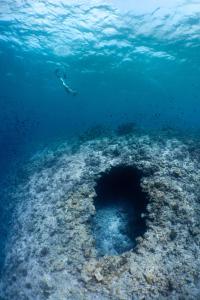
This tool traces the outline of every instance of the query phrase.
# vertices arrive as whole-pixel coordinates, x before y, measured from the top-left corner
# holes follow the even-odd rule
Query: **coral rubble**
[[[44,299],[55,300],[68,299],[72,300],[87,299],[112,300],[155,299],[200,299],[200,203],[199,199],[200,179],[199,159],[189,154],[188,145],[174,138],[152,138],[147,135],[128,135],[121,137],[109,137],[83,143],[76,152],[70,150],[70,145],[63,145],[56,150],[38,154],[29,165],[29,177],[26,184],[20,187],[16,193],[19,199],[13,219],[13,227],[7,243],[4,275],[0,286],[3,299],[21,300],[30,299]],[[145,233],[137,238],[137,247],[121,254],[98,256],[92,229],[92,219],[96,213],[94,204],[96,179],[100,178],[100,174],[122,163],[142,171],[141,188],[147,194],[149,199],[145,215],[147,229]]]

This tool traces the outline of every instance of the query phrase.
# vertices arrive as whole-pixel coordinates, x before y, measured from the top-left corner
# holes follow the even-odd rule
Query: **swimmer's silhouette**
[[[62,84],[64,88],[67,93],[73,95],[73,96],[77,95],[77,91],[73,90],[66,82],[66,76],[65,72],[62,76],[60,73],[59,69],[56,69],[55,72],[56,77],[59,79]]]

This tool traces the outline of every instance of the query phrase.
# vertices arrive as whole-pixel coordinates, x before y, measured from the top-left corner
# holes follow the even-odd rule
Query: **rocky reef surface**
[[[122,299],[126,300],[143,299],[200,299],[200,164],[200,157],[191,145],[192,141],[186,143],[175,138],[154,138],[147,135],[128,135],[123,137],[108,137],[85,142],[75,149],[68,144],[63,144],[54,151],[48,150],[37,154],[30,162],[27,168],[27,181],[15,191],[15,196],[18,200],[13,218],[13,224],[6,247],[6,259],[2,280],[0,286],[0,296],[5,300],[23,300],[28,299],[41,300],[45,299],[54,300],[77,300],[84,299],[93,300]],[[143,172],[141,187],[148,196],[149,200],[145,217],[147,228],[143,236],[138,237],[136,248],[118,255],[98,256],[91,225],[91,219],[95,214],[94,198],[95,194],[95,183],[100,174],[120,164],[132,166]]]

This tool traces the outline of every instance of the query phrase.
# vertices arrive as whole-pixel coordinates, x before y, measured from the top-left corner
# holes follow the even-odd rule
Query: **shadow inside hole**
[[[146,229],[145,219],[141,217],[141,214],[146,212],[146,208],[148,201],[146,193],[143,192],[140,185],[142,174],[139,170],[131,166],[118,165],[120,166],[113,167],[109,172],[102,173],[100,178],[96,182],[95,190],[97,195],[94,199],[94,204],[96,209],[96,213],[92,221],[92,226],[93,232],[96,242],[96,248],[100,256],[107,255],[116,255],[132,249],[136,246],[136,238],[144,233]]]

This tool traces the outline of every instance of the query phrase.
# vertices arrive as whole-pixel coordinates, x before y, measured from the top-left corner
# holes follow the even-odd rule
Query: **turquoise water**
[[[64,0],[54,1],[17,1],[1,0],[0,21],[0,80],[1,84],[0,97],[1,108],[0,112],[1,128],[1,157],[6,165],[8,156],[16,158],[19,152],[23,154],[26,149],[37,147],[38,143],[49,142],[77,134],[90,126],[100,124],[114,127],[123,122],[135,122],[138,127],[159,129],[165,127],[172,127],[185,130],[199,130],[200,124],[200,95],[199,86],[200,64],[200,6],[199,1],[160,1],[148,3],[148,1],[129,1],[125,4],[121,1],[71,1]],[[64,69],[67,75],[69,85],[79,92],[75,98],[67,94],[54,73],[56,68]]]
[[[200,129],[200,83],[200,1],[152,1],[142,0],[139,5],[136,1],[126,1],[125,5],[122,0],[110,1],[74,1],[60,0],[54,1],[12,0],[0,0],[0,108],[0,149],[1,177],[14,168],[12,163],[20,162],[43,145],[51,144],[80,134],[89,127],[99,125],[115,128],[122,123],[134,122],[139,129],[159,131],[168,128],[177,129],[187,133],[194,132],[198,134]],[[67,74],[67,84],[79,93],[74,97],[66,92],[61,83],[55,75],[56,68]]]

